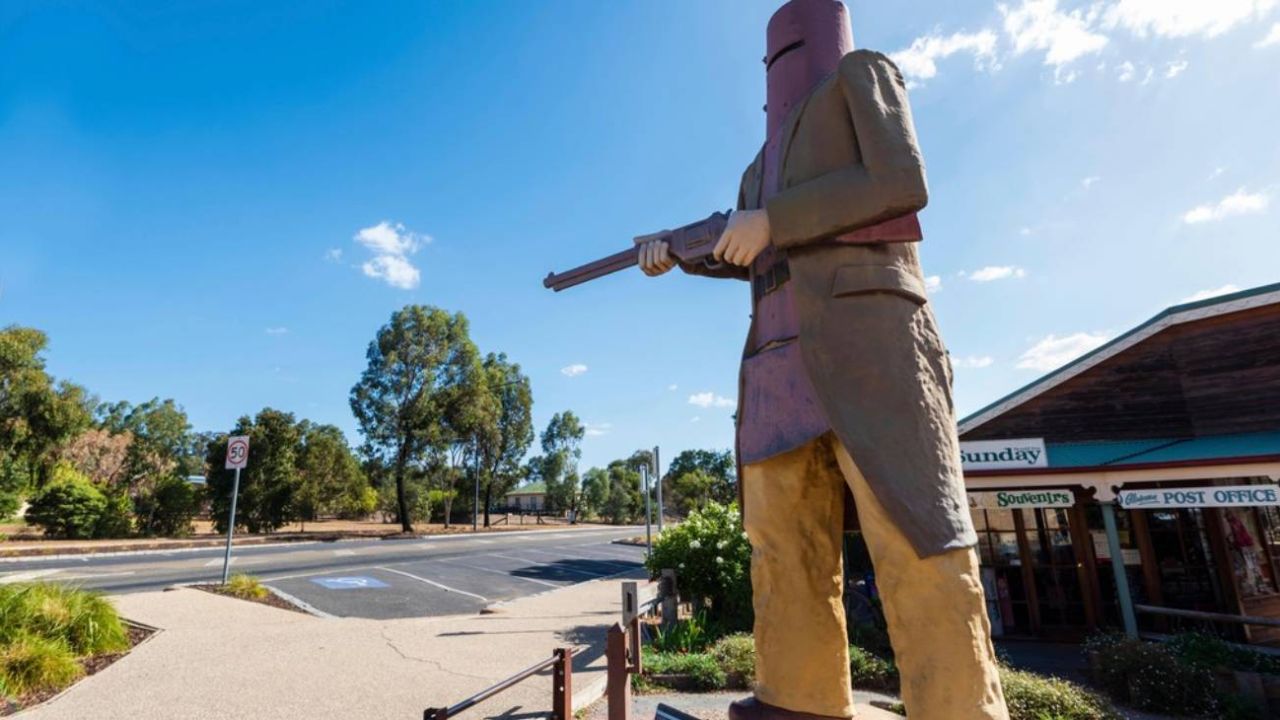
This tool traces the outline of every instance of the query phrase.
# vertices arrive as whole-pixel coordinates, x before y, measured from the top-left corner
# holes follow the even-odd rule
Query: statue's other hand
[[[670,255],[668,242],[664,239],[668,231],[657,232],[633,238],[638,247],[638,263],[641,270],[648,276],[659,276],[669,271],[677,265],[675,259]]]

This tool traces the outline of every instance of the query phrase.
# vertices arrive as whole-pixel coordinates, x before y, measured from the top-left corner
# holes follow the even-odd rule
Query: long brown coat
[[[783,124],[780,191],[765,202],[774,245],[787,254],[799,318],[801,356],[832,428],[851,454],[878,498],[922,557],[975,544],[976,538],[965,499],[951,389],[952,371],[928,301],[915,243],[832,243],[832,238],[919,210],[928,202],[925,175],[901,73],[884,54],[859,50],[844,56],[837,72],[823,81]],[[743,174],[738,208],[757,209],[762,177],[760,155]],[[735,268],[710,274],[745,278],[745,268]]]

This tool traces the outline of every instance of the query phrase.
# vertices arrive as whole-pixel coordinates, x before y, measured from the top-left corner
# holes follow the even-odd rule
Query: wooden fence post
[[[559,648],[554,652],[558,659],[553,669],[553,719],[558,720],[572,720],[573,711],[572,702],[572,660],[573,652],[572,648]]]
[[[676,573],[674,569],[662,569],[661,574],[660,587],[659,591],[661,595],[661,624],[664,631],[668,631],[678,622],[678,594],[676,578]]]
[[[627,633],[621,623],[616,623],[608,630],[606,648],[607,670],[607,690],[608,720],[628,720],[631,708],[631,689],[627,645]]]

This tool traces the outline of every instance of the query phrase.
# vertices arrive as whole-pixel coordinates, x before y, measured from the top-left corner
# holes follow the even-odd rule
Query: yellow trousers
[[[958,549],[921,559],[879,503],[848,452],[830,432],[805,446],[743,469],[745,524],[751,543],[757,674],[756,697],[764,703],[795,711],[847,719],[854,715],[842,590],[843,486],[847,481],[855,500],[860,525],[869,550],[902,682],[902,698],[911,720],[1008,720],[998,675],[976,556],[972,549]]]

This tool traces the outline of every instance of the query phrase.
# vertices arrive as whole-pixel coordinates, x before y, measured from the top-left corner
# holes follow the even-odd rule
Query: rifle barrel
[[[549,274],[544,280],[544,286],[558,292],[568,288],[627,268],[638,264],[638,248],[634,247],[626,250],[564,272]]]

